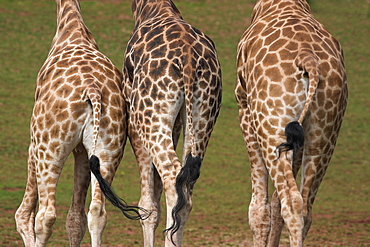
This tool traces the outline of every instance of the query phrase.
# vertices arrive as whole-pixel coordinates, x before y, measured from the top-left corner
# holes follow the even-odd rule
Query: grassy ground
[[[249,168],[246,151],[238,125],[237,112],[233,91],[236,77],[235,68],[236,46],[244,30],[248,27],[254,0],[179,0],[175,2],[187,21],[210,36],[216,44],[223,71],[223,107],[209,146],[200,177],[195,187],[194,208],[186,227],[184,246],[250,246],[251,234],[248,224],[247,213],[250,196]],[[341,43],[344,48],[350,95],[348,108],[336,151],[315,202],[313,223],[305,246],[370,246],[370,161],[367,155],[370,143],[370,101],[368,97],[370,92],[369,70],[370,58],[369,42],[370,26],[369,0],[338,0],[312,1],[310,3],[315,16],[324,24]],[[0,216],[0,246],[21,246],[22,242],[15,229],[14,213],[22,198],[26,179],[26,164],[29,139],[29,123],[33,102],[36,75],[46,57],[55,30],[56,10],[54,1],[1,0],[0,11],[0,117]],[[133,26],[130,1],[106,0],[81,2],[84,19],[97,41],[101,50],[121,69],[124,50]],[[141,228],[139,222],[126,220],[118,210],[108,205],[108,224],[104,233],[105,246],[142,246]],[[65,166],[57,191],[58,217],[49,246],[68,246],[64,223],[72,192],[73,165],[70,158]],[[127,146],[124,158],[113,184],[117,193],[129,203],[136,203],[139,198],[139,183],[138,172],[131,148]],[[164,223],[163,217],[157,233],[157,246],[162,246]],[[83,241],[83,246],[90,246],[88,232]],[[287,246],[287,236],[284,232],[281,246]]]

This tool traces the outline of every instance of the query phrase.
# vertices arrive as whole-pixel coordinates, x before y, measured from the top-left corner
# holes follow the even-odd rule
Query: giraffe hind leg
[[[279,199],[277,191],[275,190],[272,196],[271,203],[271,228],[269,236],[268,245],[270,247],[277,247],[279,246],[280,238],[284,224],[284,220],[281,214],[281,206],[280,199]],[[294,152],[293,167],[293,174],[295,178],[297,175],[302,163],[302,149],[300,149],[299,152]]]
[[[107,221],[107,216],[105,208],[105,199],[107,199],[115,206],[120,209],[125,216],[130,219],[137,219],[144,220],[151,214],[146,210],[136,206],[131,206],[116,195],[111,187],[114,175],[120,161],[112,157],[102,160],[102,166],[100,166],[100,161],[98,157],[102,155],[98,154],[96,155],[92,155],[89,161],[90,169],[94,175],[91,177],[92,193],[92,200],[90,204],[88,215],[88,226],[92,241],[92,246],[100,246],[103,232]]]
[[[141,190],[141,194],[139,202],[139,207],[144,208],[150,212],[150,216],[144,220],[140,220],[143,232],[143,245],[149,247],[154,246],[155,232],[159,224],[160,217],[161,213],[160,201],[163,188],[163,185],[160,177],[150,158],[148,153],[143,146],[141,141],[137,133],[132,126],[129,126],[129,132],[130,142],[136,158],[139,167],[140,175]]]
[[[17,210],[15,214],[15,218],[16,222],[17,230],[20,234],[23,240],[26,247],[33,246],[35,245],[35,233],[34,229],[35,219],[35,213],[37,204],[38,196],[35,165],[31,149],[30,147],[30,154],[28,160],[28,176],[27,183],[24,196],[20,206]]]
[[[266,246],[273,247],[278,247],[279,245],[281,235],[284,224],[284,220],[282,216],[281,215],[281,206],[280,199],[279,199],[277,191],[274,191],[271,201],[271,229],[269,235],[268,241],[268,245]]]
[[[39,161],[39,167],[45,167],[44,171],[37,171],[37,176],[41,178],[38,182],[39,200],[39,209],[36,215],[35,222],[36,246],[46,246],[47,242],[50,237],[52,233],[52,228],[55,222],[56,218],[55,195],[57,183],[64,163],[67,157],[67,154],[58,160],[48,163],[45,161]],[[47,172],[48,176],[44,177]]]
[[[129,206],[115,194],[109,183],[106,179],[104,179],[100,171],[100,161],[98,157],[94,155],[93,154],[90,158],[89,162],[91,171],[94,175],[99,184],[99,186],[104,195],[113,205],[121,210],[121,211],[127,218],[132,219],[143,219],[147,217],[148,212],[144,209],[134,206]],[[142,211],[146,214],[142,215],[139,212],[140,209]]]
[[[219,107],[217,97],[212,95],[207,98],[194,99],[193,107],[193,111],[199,113],[192,116],[187,116],[186,108],[182,107],[174,127],[174,145],[177,145],[177,141],[181,125],[185,125],[184,126],[183,166],[176,178],[175,188],[178,196],[176,204],[171,212],[173,223],[166,231],[171,231],[171,241],[175,233],[179,231],[177,238],[182,238],[184,227],[192,208],[192,192],[195,184],[200,175],[200,171],[203,158],[219,111]],[[189,129],[188,117],[192,117],[192,129]],[[210,107],[212,110],[210,114],[206,114],[209,110]],[[206,115],[208,117],[198,117]],[[205,103],[207,99],[209,101]]]
[[[271,210],[268,198],[268,174],[258,141],[255,134],[256,132],[254,128],[251,124],[251,115],[248,102],[239,80],[235,90],[236,99],[238,104],[240,126],[248,152],[250,165],[251,175],[252,191],[251,200],[249,206],[248,215],[250,228],[253,234],[253,246],[267,246],[267,243],[270,230],[270,218]]]
[[[87,191],[89,186],[90,180],[90,173],[88,163],[88,158],[87,153],[84,147],[80,143],[73,151],[75,161],[74,174],[74,190],[71,205],[67,215],[66,226],[67,233],[69,237],[70,246],[80,246],[80,244],[86,231],[87,222],[87,218],[85,212],[85,206]]]
[[[189,197],[191,196],[192,192],[191,192],[194,185],[200,175],[200,169],[202,161],[199,155],[193,156],[190,152],[186,158],[185,164],[184,165],[177,176],[176,179],[175,187],[178,198],[175,206],[172,211],[173,225],[164,231],[171,232],[170,236],[173,243],[173,236],[180,228],[183,224],[180,215],[180,211],[185,207],[186,207],[189,202]],[[186,188],[186,192],[184,192],[184,188]]]
[[[280,177],[283,176],[284,180],[282,182],[278,175],[273,179],[281,205],[281,215],[288,228],[291,246],[302,246],[303,238],[303,226],[304,222],[303,217],[303,199],[301,194],[298,189],[295,178],[299,168],[299,165],[290,164],[293,162],[288,158],[288,153],[292,154],[293,161],[297,156],[304,144],[304,131],[302,126],[298,121],[294,121],[287,124],[285,128],[286,141],[278,146],[277,147],[279,154],[277,160],[273,161],[277,167],[283,167],[279,169]],[[276,221],[278,222],[277,229],[273,230],[278,234],[282,227],[281,220],[278,215]],[[286,152],[286,155],[280,156],[281,152]],[[275,202],[275,207],[279,203]],[[275,242],[275,247],[277,243]]]
[[[148,166],[148,165],[151,167],[143,168],[147,171],[141,174],[142,178],[141,187],[141,195],[139,203],[139,206],[144,208],[150,212],[150,216],[144,220],[139,220],[142,226],[143,232],[144,242],[143,246],[154,246],[155,232],[159,224],[160,219],[161,211],[160,201],[163,188],[163,185],[156,169],[153,164],[151,162],[144,164],[138,164],[142,167],[143,165]]]
[[[245,111],[241,110],[241,127],[248,151],[252,181],[252,192],[251,201],[249,205],[249,210],[248,214],[250,227],[253,233],[253,240],[254,246],[266,246],[270,229],[271,219],[270,221],[271,209],[268,197],[268,172],[267,172],[260,148],[249,121],[246,121],[249,115],[247,110]]]

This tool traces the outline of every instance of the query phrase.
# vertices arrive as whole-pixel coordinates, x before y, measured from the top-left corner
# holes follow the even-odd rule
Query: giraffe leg
[[[62,170],[62,167],[67,157],[63,157],[56,162],[52,162],[48,163],[40,160],[36,170],[36,174],[38,181],[39,209],[35,220],[36,246],[45,246],[52,233],[52,228],[54,224],[56,219],[55,196],[56,188],[59,177]],[[44,168],[43,171],[40,167]],[[49,176],[44,176],[46,174]]]
[[[282,230],[284,225],[284,220],[281,215],[281,206],[277,191],[275,190],[272,196],[271,203],[271,228],[268,242],[268,246],[273,247],[278,247]],[[294,153],[293,166],[293,172],[295,178],[297,174],[300,167],[302,163],[302,150],[299,151]]]
[[[303,199],[298,189],[291,166],[291,158],[287,158],[288,154],[283,153],[280,158],[269,163],[272,163],[268,167],[271,178],[274,183],[281,205],[281,215],[286,225],[289,232],[290,242],[291,246],[302,246],[302,242],[303,240],[302,236],[303,228]],[[289,153],[293,153],[290,150]],[[291,155],[288,156],[292,157]]]
[[[281,215],[281,206],[280,199],[279,199],[277,191],[275,190],[272,196],[271,203],[271,228],[268,241],[268,246],[271,247],[277,247],[279,246],[280,238],[284,224],[284,220],[282,216]]]
[[[302,172],[301,191],[304,203],[303,212],[304,221],[303,236],[303,240],[305,239],[312,223],[312,209],[314,201],[320,185],[323,179],[334,151],[342,122],[346,104],[345,104],[347,96],[347,86],[343,87],[341,92],[337,91],[336,97],[331,94],[333,90],[326,89],[327,83],[320,83],[318,90],[328,91],[328,95],[332,95],[332,96],[328,101],[332,102],[332,107],[328,110],[323,110],[320,103],[312,105],[310,114],[303,123],[306,135],[305,136],[306,140],[303,153]],[[323,115],[318,113],[326,113]]]
[[[304,157],[302,173],[301,190],[302,195],[304,204],[303,211],[304,222],[303,235],[303,240],[305,239],[310,228],[312,221],[312,207],[318,190],[327,169],[330,158],[333,151],[331,149],[329,156],[321,155],[321,153],[325,150],[319,151],[315,151],[316,155],[313,154],[312,149],[306,148]],[[320,154],[316,153],[320,152]]]
[[[94,163],[94,169],[98,169],[102,177],[108,184],[107,186],[110,186],[112,182],[117,169],[121,161],[126,141],[126,129],[125,122],[122,120],[108,126],[109,130],[101,128],[99,134],[99,139],[95,146],[95,150],[92,150],[94,139],[94,126],[91,124],[87,125],[84,131],[84,137],[82,143],[89,158],[89,168],[92,173],[92,163]],[[106,199],[94,174],[91,174],[91,191],[92,195],[87,218],[88,228],[91,238],[91,245],[94,247],[102,245],[102,237],[107,221],[107,215],[105,207],[105,203]],[[93,162],[91,157],[95,157]],[[129,213],[127,213],[126,217],[129,217]],[[101,133],[110,133],[109,135]],[[115,194],[111,197],[117,197]]]
[[[144,242],[144,246],[154,246],[154,235],[155,231],[158,226],[161,212],[160,205],[160,200],[162,189],[164,188],[166,200],[167,216],[167,220],[166,229],[173,225],[172,211],[175,205],[177,197],[175,186],[176,174],[178,174],[181,166],[179,160],[171,161],[164,159],[163,155],[161,159],[155,157],[152,164],[144,151],[144,157],[137,148],[135,152],[138,158],[141,180],[141,197],[139,202],[139,206],[149,211],[150,213],[149,217],[144,220],[141,220],[143,230]],[[180,227],[176,233],[165,238],[165,246],[181,246],[181,237],[178,236],[183,234],[183,228]],[[181,220],[186,220],[188,215],[184,214],[181,214]],[[167,150],[167,153],[171,153],[173,158],[176,154]],[[157,163],[157,166],[152,165]]]
[[[136,157],[138,164],[140,173],[141,181],[141,195],[139,203],[139,207],[144,208],[150,212],[150,214],[148,218],[144,220],[140,220],[142,226],[144,242],[144,246],[154,246],[155,232],[159,224],[160,217],[161,211],[160,204],[160,200],[163,186],[157,171],[152,163],[148,153],[143,147],[141,142],[136,132],[134,131],[132,125],[129,129],[130,142]]]
[[[192,209],[192,201],[191,194],[185,193],[186,194],[179,195],[183,204],[182,208],[179,207],[179,199],[176,203],[171,212],[172,216],[172,220],[176,219],[177,222],[173,222],[170,228],[169,227],[169,218],[170,212],[168,209],[167,212],[167,231],[171,234],[166,237],[166,246],[172,246],[173,243],[179,243],[182,247],[182,241],[186,222],[189,216]],[[172,139],[175,150],[177,147],[182,128],[185,121],[185,107],[183,106],[180,111],[176,118],[173,128],[172,133]],[[191,149],[192,148],[185,144],[188,142],[188,137],[187,130],[185,127],[184,134],[184,142],[182,158],[183,158],[182,162],[183,166],[186,166],[187,159],[187,155],[190,155]],[[182,175],[179,173],[178,177]],[[168,229],[172,229],[169,232]],[[193,184],[191,187],[195,186]],[[177,184],[176,182],[175,188]]]
[[[167,216],[166,225],[166,229],[170,229],[175,223],[173,214],[174,208],[177,202],[178,195],[178,191],[176,191],[176,178],[179,173],[181,168],[181,164],[177,157],[175,152],[172,147],[172,150],[167,152],[172,159],[168,160],[160,160],[156,157],[153,161],[154,164],[161,162],[161,167],[162,168],[157,168],[158,174],[160,175],[164,190],[165,194],[166,202]],[[166,236],[165,241],[165,246],[182,246],[182,237],[185,223],[191,210],[191,201],[189,201],[189,198],[184,198],[184,202],[185,206],[183,206],[179,214],[180,219],[175,217],[176,220],[180,222],[176,231],[170,230]],[[164,170],[162,167],[165,167]]]
[[[302,176],[301,187],[301,191],[304,203],[303,212],[304,219],[303,240],[305,239],[310,228],[312,221],[312,207],[317,193],[320,185],[323,179],[329,164],[329,162],[334,151],[335,141],[336,143],[336,138],[330,138],[330,140],[334,142],[334,144],[330,142],[324,137],[312,141],[311,139],[312,145],[309,147],[305,147],[303,161]],[[324,146],[320,145],[325,142]]]
[[[153,104],[154,110],[147,106],[147,111],[150,115],[150,119],[157,119],[150,127],[146,126],[147,117],[142,115],[143,111],[137,107],[146,99],[141,99],[142,95],[137,90],[133,90],[131,94],[132,99],[130,117],[130,126],[134,126],[134,130],[139,136],[142,146],[148,153],[160,177],[165,195],[167,215],[166,227],[167,235],[165,239],[165,246],[181,246],[183,230],[180,222],[186,222],[189,201],[185,198],[182,202],[180,210],[186,207],[187,209],[181,211],[181,215],[176,214],[176,222],[172,214],[173,209],[176,205],[179,191],[176,190],[176,179],[182,167],[181,163],[178,158],[174,148],[173,137],[173,127],[179,112],[181,108],[182,102],[164,99]],[[147,164],[145,169],[140,171],[142,180],[146,176],[146,169],[152,170]],[[156,223],[158,215],[154,215],[152,219],[152,228]],[[178,92],[175,98],[181,98],[181,92]],[[156,204],[155,200],[150,199],[150,203]],[[150,183],[144,190],[148,190],[151,185]],[[160,193],[159,192],[153,192],[152,196]],[[142,181],[142,186],[146,186],[144,180]],[[146,81],[143,79],[138,79],[138,81]],[[178,223],[174,229],[171,228]],[[182,217],[179,220],[177,216]],[[155,181],[152,176],[151,180]],[[166,95],[165,91],[162,95]],[[160,108],[160,112],[156,111]]]
[[[89,207],[88,216],[88,227],[91,238],[91,244],[93,247],[97,247],[102,245],[102,238],[103,232],[107,222],[107,214],[105,208],[105,198],[101,190],[98,182],[94,175],[91,175],[91,191],[92,195],[91,202]],[[100,172],[105,180],[110,184],[111,184],[113,177],[114,173],[110,174],[112,168],[106,166],[108,165],[106,160],[100,160],[101,163],[100,168]],[[98,153],[96,157],[101,157]],[[87,147],[87,145],[84,146]]]
[[[98,183],[95,177],[91,175],[91,182],[92,200],[90,204],[88,215],[88,226],[91,237],[91,242],[92,246],[101,246],[102,242],[102,236],[107,220],[107,216],[105,208],[105,199],[101,191]]]
[[[267,181],[268,175],[266,170],[264,166],[260,161],[255,158],[254,160],[250,160],[251,165],[252,187],[252,195],[248,214],[250,227],[252,231],[253,235],[253,242],[254,246],[266,246],[269,233],[270,229],[270,206],[268,202],[268,194]]]
[[[172,218],[176,220],[175,225],[172,225],[172,230],[178,228],[178,231],[175,231],[177,242],[181,244],[185,225],[192,209],[192,192],[195,184],[200,175],[200,169],[212,131],[219,111],[219,102],[218,95],[213,95],[213,94],[208,97],[193,98],[192,111],[189,111],[188,106],[182,107],[176,119],[173,129],[173,141],[175,148],[177,145],[182,125],[184,125],[184,135],[182,161],[182,168],[176,179],[176,189],[178,197],[177,202],[172,212]],[[212,78],[208,78],[198,77],[199,83],[203,80],[206,85]],[[215,87],[219,84],[216,78],[214,82]],[[196,90],[193,95],[197,95]]]
[[[92,246],[101,246],[102,242],[102,238],[103,232],[107,222],[107,215],[105,207],[105,197],[103,193],[100,188],[99,184],[96,178],[92,174],[91,179],[91,189],[92,197],[89,209],[88,216],[88,226],[91,237]],[[100,157],[100,172],[105,180],[111,185],[114,176],[122,157],[122,152],[116,157],[113,152],[108,155],[103,151],[101,152],[97,152],[95,156]]]
[[[140,207],[144,208],[150,212],[150,217],[144,220],[140,220],[142,226],[144,239],[144,246],[154,246],[155,232],[159,224],[160,217],[161,213],[160,200],[163,188],[163,186],[159,175],[153,164],[151,164],[151,168],[147,168],[148,176],[148,181],[141,184],[141,190],[142,192],[139,204]],[[147,191],[147,193],[144,192]]]
[[[268,236],[270,229],[270,206],[268,200],[268,175],[260,150],[249,121],[247,119],[249,115],[246,111],[241,111],[241,126],[245,142],[246,142],[249,155],[250,165],[251,171],[252,193],[251,201],[249,207],[249,221],[250,227],[253,233],[253,240],[254,246],[266,246]]]
[[[88,227],[91,237],[92,246],[101,246],[102,242],[102,235],[107,222],[107,215],[105,207],[105,197],[95,176],[91,175],[91,189],[92,197],[89,209],[88,216]],[[123,144],[116,148],[111,149],[108,145],[104,145],[104,148],[100,147],[97,147],[96,156],[99,160],[99,170],[103,178],[111,185],[116,171],[121,160],[124,146]],[[130,217],[129,212],[125,212],[127,217]],[[116,145],[116,142],[112,142],[111,145]],[[107,143],[106,141],[102,141],[102,143]]]
[[[289,232],[291,246],[302,246],[303,216],[303,200],[296,183],[292,167],[293,151],[288,151],[283,153],[278,157],[276,153],[276,148],[281,142],[283,144],[282,133],[273,129],[264,129],[265,125],[258,125],[256,132],[252,129],[250,134],[255,133],[262,156],[269,174],[273,182],[279,199],[281,204],[281,215],[286,225]],[[276,195],[274,199],[273,211],[279,221],[278,207]],[[258,172],[256,176],[252,166],[252,180],[259,181],[254,176],[259,177],[261,172]],[[259,133],[272,133],[267,137],[263,134]],[[250,140],[247,145],[251,145],[254,143]],[[265,231],[267,234],[265,240],[266,242],[269,233]],[[274,228],[275,234],[281,229],[275,230]],[[255,148],[251,150],[255,153]],[[253,195],[257,192],[253,190]],[[253,165],[253,160],[251,160],[251,164]],[[277,227],[281,227],[282,223]],[[261,191],[263,190],[257,187]],[[277,134],[272,134],[274,132]]]
[[[252,193],[251,201],[249,207],[249,224],[253,234],[253,242],[254,246],[266,246],[270,229],[270,206],[268,200],[268,175],[259,145],[256,139],[255,132],[251,125],[251,119],[249,107],[246,98],[243,98],[243,93],[236,93],[237,97],[236,97],[239,109],[239,115],[240,125],[247,148],[248,152],[251,169]],[[242,89],[240,83],[236,88],[236,92]]]
[[[159,197],[162,184],[165,193],[167,214],[166,229],[171,228],[174,224],[173,210],[177,202],[178,192],[176,189],[176,178],[181,169],[181,164],[175,152],[172,140],[172,133],[161,133],[163,134],[155,133],[162,136],[161,142],[165,144],[162,150],[152,149],[150,150],[153,163],[159,175],[161,182],[156,179],[156,175],[150,179],[153,180],[146,189],[149,189],[150,186],[154,185],[153,195],[149,196],[153,198],[148,200],[155,205],[159,203]],[[165,246],[182,246],[183,227],[186,221],[191,208],[191,202],[185,197],[183,202],[185,206],[181,208],[181,212],[179,214],[180,220],[176,217],[177,223],[180,222],[176,231],[169,231],[165,239]],[[158,220],[159,214],[154,216],[152,226],[153,228]],[[147,171],[141,171],[143,177]],[[155,173],[153,169],[149,167],[149,171],[151,170]],[[142,181],[142,186],[147,186],[143,183]],[[154,188],[158,187],[158,189]]]
[[[80,244],[86,231],[87,220],[86,216],[85,211],[86,196],[90,181],[90,169],[89,169],[87,152],[81,143],[74,149],[73,153],[75,158],[74,177],[74,191],[72,201],[67,217],[66,224],[66,228],[68,236],[69,236],[70,246],[80,246]]]
[[[38,196],[37,193],[37,184],[36,177],[35,162],[33,159],[32,146],[29,150],[28,165],[28,176],[27,183],[24,196],[21,204],[17,210],[15,214],[15,218],[16,222],[17,230],[20,234],[23,240],[26,247],[30,247],[35,245],[35,233],[34,229],[35,219],[35,214]]]

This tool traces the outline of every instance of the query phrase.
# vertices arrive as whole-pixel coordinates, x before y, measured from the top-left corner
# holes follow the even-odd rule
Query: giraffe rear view
[[[278,246],[282,229],[285,223],[289,232],[291,246],[302,246],[312,221],[312,206],[320,184],[323,178],[334,150],[347,103],[347,82],[341,46],[311,14],[309,5],[303,0],[258,0],[253,10],[251,26],[245,32],[238,45],[238,80],[235,91],[239,112],[240,124],[247,147],[251,165],[252,199],[249,208],[249,221],[253,234],[254,246]],[[267,182],[269,174],[276,189],[272,197],[270,207]],[[295,178],[300,168],[303,173],[299,190]]]
[[[192,207],[191,195],[194,184],[199,176],[201,163],[220,108],[221,96],[221,72],[214,45],[212,41],[200,31],[192,27],[183,20],[177,8],[171,0],[133,0],[132,8],[135,21],[135,28],[127,46],[124,65],[125,87],[124,91],[129,110],[129,138],[139,164],[141,179],[141,198],[138,206],[145,208],[151,212],[149,218],[141,222],[144,236],[144,246],[154,246],[154,233],[159,223],[160,213],[160,199],[163,188],[166,196],[167,218],[166,232],[170,233],[165,240],[165,246],[181,246],[184,227]],[[175,152],[182,126],[184,130],[184,142],[182,160],[181,163]]]
[[[115,172],[121,160],[126,139],[126,108],[122,92],[122,74],[109,59],[99,52],[95,41],[90,32],[84,24],[80,12],[80,7],[77,0],[56,0],[57,6],[57,30],[48,57],[38,74],[33,113],[31,120],[31,140],[29,149],[28,168],[28,177],[25,194],[22,202],[15,215],[18,231],[21,235],[26,246],[45,246],[52,233],[52,227],[56,219],[55,194],[57,183],[65,161],[72,151],[75,159],[74,176],[74,189],[72,201],[67,218],[66,226],[71,246],[79,246],[86,230],[87,221],[92,241],[92,246],[100,246],[102,234],[106,223],[105,198],[101,192],[129,218],[141,218],[137,207],[128,206],[113,193],[110,187]],[[87,191],[91,180],[92,187],[92,200],[87,220],[84,209]],[[39,203],[37,215],[35,216],[38,199]],[[95,175],[90,177],[90,171]]]

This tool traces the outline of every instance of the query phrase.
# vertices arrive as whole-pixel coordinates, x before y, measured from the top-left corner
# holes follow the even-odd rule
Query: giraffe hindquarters
[[[83,238],[86,231],[87,222],[87,218],[85,212],[85,207],[87,191],[89,186],[90,180],[90,172],[88,162],[88,156],[86,151],[81,142],[73,151],[75,163],[74,170],[74,190],[71,204],[70,208],[68,212],[66,223],[66,228],[70,243],[70,246],[79,246]]]
[[[17,229],[23,240],[26,247],[30,247],[35,245],[35,233],[34,229],[35,219],[35,214],[38,197],[37,191],[36,176],[36,171],[34,158],[32,148],[31,146],[29,150],[28,165],[28,176],[27,183],[24,196],[20,206],[17,210],[15,214],[16,225]]]

